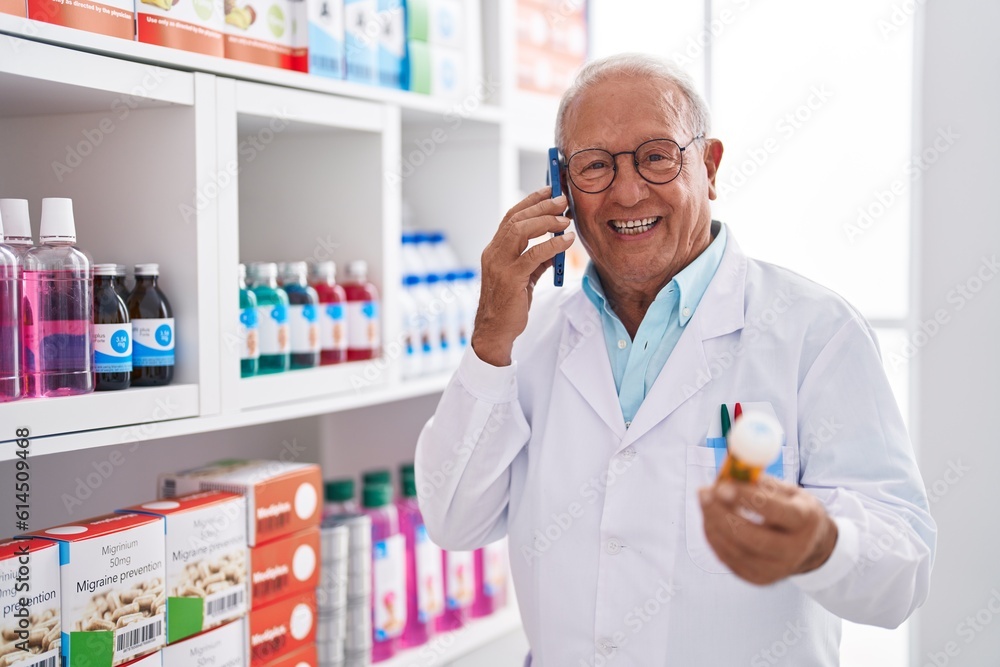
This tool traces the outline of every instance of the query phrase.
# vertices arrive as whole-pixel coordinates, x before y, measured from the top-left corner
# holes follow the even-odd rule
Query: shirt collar
[[[726,244],[727,234],[726,226],[713,220],[712,229],[715,235],[708,248],[677,274],[656,296],[656,301],[667,296],[670,286],[675,286],[677,293],[679,324],[683,327],[689,322],[704,295],[722,260]],[[598,310],[617,317],[610,308],[600,278],[592,261],[589,261],[582,281],[583,291],[591,302]]]

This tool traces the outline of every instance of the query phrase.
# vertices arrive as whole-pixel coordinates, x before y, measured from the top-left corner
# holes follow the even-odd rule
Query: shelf
[[[243,410],[302,401],[321,399],[328,395],[355,393],[380,387],[388,381],[387,373],[372,362],[353,362],[342,364],[263,375],[240,379],[238,387],[239,393],[239,408]]]
[[[4,14],[0,14],[0,32],[32,40],[110,56],[136,62],[154,64],[181,70],[205,72],[227,77],[380,102],[399,106],[413,116],[439,115],[459,113],[466,117],[485,122],[499,123],[504,115],[499,108],[486,104],[478,104],[470,110],[465,97],[454,100],[437,99],[411,92],[371,86],[222,58],[150,44],[136,42]],[[75,68],[66,75],[78,76],[87,70]]]
[[[442,667],[521,628],[521,620],[516,604],[509,601],[507,607],[488,617],[474,620],[459,630],[436,636],[424,645],[407,650],[386,661],[379,663],[379,667]]]

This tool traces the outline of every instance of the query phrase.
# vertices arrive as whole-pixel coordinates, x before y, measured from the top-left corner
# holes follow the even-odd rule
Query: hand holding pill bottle
[[[766,468],[778,458],[782,444],[782,428],[775,418],[763,413],[747,412],[737,418],[727,437],[728,453],[719,472],[718,481],[728,479],[755,483]]]

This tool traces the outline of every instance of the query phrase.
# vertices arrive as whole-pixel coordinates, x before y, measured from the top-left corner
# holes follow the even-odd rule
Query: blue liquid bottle
[[[290,363],[290,342],[288,322],[288,295],[277,286],[277,266],[273,263],[256,263],[251,266],[253,281],[252,289],[257,301],[257,316],[259,327],[259,338],[260,352],[258,374],[267,374],[288,371]]]
[[[257,310],[257,299],[253,292],[247,288],[246,279],[246,268],[245,264],[239,264],[239,298],[240,310],[238,330],[238,343],[240,347],[241,371],[241,377],[251,377],[258,372],[260,352],[259,346]]]
[[[94,356],[95,390],[102,391],[127,389],[130,385],[132,366],[132,331],[128,311],[118,289],[115,264],[97,264],[94,268]]]
[[[307,266],[305,262],[287,262],[282,267],[282,288],[289,298],[290,368],[295,369],[313,368],[319,365],[321,348],[318,317],[319,313],[319,298],[315,289],[306,284]]]
[[[158,286],[159,265],[154,263],[135,265],[135,285],[128,298],[127,305],[132,324],[133,366],[131,381],[132,386],[161,386],[169,384],[173,380],[175,361],[175,325],[172,309],[165,295]]]

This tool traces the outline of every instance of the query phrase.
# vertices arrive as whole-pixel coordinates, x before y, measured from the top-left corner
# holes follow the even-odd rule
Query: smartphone
[[[558,148],[554,147],[549,149],[548,154],[548,159],[547,182],[551,187],[551,198],[555,198],[561,196],[564,190],[562,176],[563,171],[561,161],[561,156]],[[565,252],[560,252],[553,259],[554,285],[557,287],[563,286],[565,271]],[[554,236],[562,235],[564,232],[556,232]],[[567,199],[570,195],[567,191]]]

